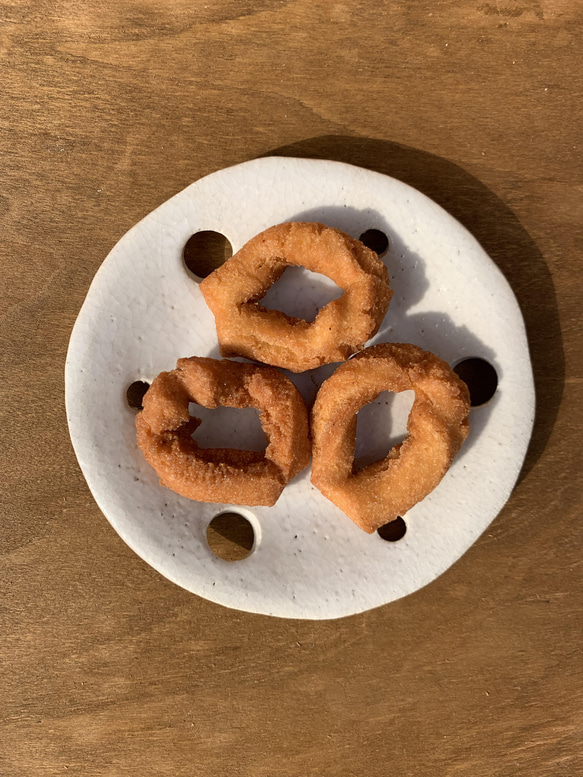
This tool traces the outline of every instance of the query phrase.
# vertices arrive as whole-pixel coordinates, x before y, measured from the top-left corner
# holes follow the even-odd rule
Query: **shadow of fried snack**
[[[394,228],[382,215],[373,209],[359,210],[351,207],[323,206],[296,214],[289,220],[298,221],[320,221],[330,226],[340,229],[357,238],[368,229],[378,229],[389,237],[389,248],[382,258],[388,270],[394,295],[393,301],[376,336],[372,339],[371,344],[386,342],[401,342],[412,343],[445,359],[443,351],[445,341],[447,341],[447,350],[458,354],[451,362],[452,366],[469,355],[485,359],[494,365],[501,376],[493,351],[465,326],[457,326],[447,313],[427,311],[413,314],[408,311],[422,301],[429,286],[425,270],[427,265],[422,257],[406,245]],[[470,423],[473,428],[470,438],[466,444],[467,449],[475,443],[485,426],[493,407],[492,402],[477,413],[473,410]],[[321,368],[307,374],[299,388],[309,402],[311,397],[306,391],[308,378],[318,387],[332,372]]]
[[[476,178],[449,160],[392,142],[353,136],[322,136],[307,139],[268,151],[265,156],[285,156],[335,160],[370,169],[396,178],[416,188],[431,198],[457,219],[473,234],[507,278],[519,302],[525,321],[534,373],[538,409],[533,434],[520,478],[525,478],[545,449],[556,419],[563,392],[565,365],[555,290],[549,270],[539,249],[508,206]],[[431,318],[438,313],[410,317],[408,324],[412,336],[417,327],[425,329],[435,323]],[[391,339],[386,328],[391,326],[390,311],[377,338]],[[482,421],[486,409],[482,408],[479,415]],[[472,336],[460,331],[459,335]]]

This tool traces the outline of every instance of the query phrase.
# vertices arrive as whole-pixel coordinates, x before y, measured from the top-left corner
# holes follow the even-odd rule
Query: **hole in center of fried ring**
[[[248,451],[264,452],[268,444],[259,417],[259,411],[253,407],[243,408],[237,408],[222,406],[210,409],[190,401],[189,406],[189,413],[191,417],[198,418],[201,422],[191,436],[200,448],[210,449],[215,448],[221,449],[226,448]]]
[[[403,441],[407,434],[407,423],[415,398],[414,390],[408,390],[397,393],[387,390],[381,392],[374,400],[361,408],[357,415],[357,427],[353,471],[358,472],[370,464],[384,459],[394,447]]]
[[[279,311],[290,317],[304,320],[308,323],[312,323],[316,318],[320,310],[330,302],[341,297],[344,292],[335,282],[325,275],[297,266],[288,266],[276,283],[271,286],[266,293],[258,302],[263,308]]]

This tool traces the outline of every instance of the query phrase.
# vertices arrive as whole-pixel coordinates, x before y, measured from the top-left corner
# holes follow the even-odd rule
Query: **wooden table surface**
[[[583,140],[581,127],[583,10],[576,0],[362,2],[314,0],[115,0],[8,0],[0,3],[0,198],[2,275],[0,354],[2,365],[0,587],[0,775],[92,775],[401,776],[583,775],[583,731],[581,435],[582,365]],[[437,581],[412,596],[366,614],[330,622],[287,621],[231,611],[191,595],[162,578],[128,549],[96,507],[77,464],[65,425],[63,368],[69,335],[91,280],[110,248],[135,222],[192,181],[228,165],[272,153],[338,159],[387,173],[414,185],[443,205],[475,234],[509,279],[526,318],[539,402],[535,432],[521,478],[507,506],[471,550]]]

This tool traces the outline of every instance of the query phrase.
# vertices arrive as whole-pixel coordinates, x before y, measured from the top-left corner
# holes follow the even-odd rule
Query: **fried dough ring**
[[[338,368],[320,387],[312,412],[312,483],[363,530],[370,533],[405,513],[434,489],[445,474],[467,435],[470,403],[468,389],[448,365],[436,356],[413,345],[385,343],[368,348]],[[399,392],[414,389],[415,399],[407,424],[408,435],[402,443],[394,446],[385,458],[354,472],[354,457],[358,411],[385,390]]]
[[[309,463],[310,449],[307,410],[302,397],[292,382],[280,372],[270,367],[198,357],[179,359],[175,371],[160,373],[152,383],[143,400],[143,411],[136,416],[137,442],[147,461],[159,475],[161,484],[187,498],[199,501],[249,505],[274,505],[286,484]],[[191,436],[202,421],[189,415],[189,401],[209,408],[224,406],[237,408],[254,407],[260,411],[260,419],[268,444],[264,452],[229,449],[201,449]]]
[[[215,317],[221,356],[242,356],[297,372],[315,368],[325,364],[345,360],[360,349],[378,330],[392,297],[387,270],[374,251],[341,231],[316,223],[294,222],[272,227],[254,237],[226,262],[199,285],[208,305]],[[312,323],[261,306],[259,302],[268,290],[281,276],[287,266],[302,266],[309,270],[326,275],[344,290],[343,295],[322,308]]]

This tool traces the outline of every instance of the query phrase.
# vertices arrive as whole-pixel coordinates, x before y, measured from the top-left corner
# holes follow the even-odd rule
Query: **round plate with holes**
[[[399,181],[374,172],[335,162],[277,157],[259,159],[217,172],[192,184],[135,225],[112,250],[95,277],[74,327],[66,364],[66,406],[71,437],[82,471],[101,510],[132,549],[163,575],[192,592],[232,608],[290,618],[327,619],[361,612],[414,592],[440,575],[471,546],[507,502],[518,476],[533,427],[534,388],[524,324],[516,299],[502,274],[467,230],[427,197]],[[214,321],[198,288],[196,256],[184,248],[194,235],[220,233],[234,252],[257,233],[274,224],[294,220],[319,221],[371,242],[386,262],[395,296],[375,341],[411,342],[435,353],[459,369],[470,384],[475,407],[471,410],[469,437],[441,484],[397,523],[369,536],[361,531],[311,485],[309,467],[287,486],[275,507],[246,508],[189,501],[162,487],[136,446],[134,421],[141,381],[147,384],[161,371],[174,368],[177,358],[194,355],[219,357]],[[394,396],[385,393],[359,413],[356,458],[361,463],[380,458],[403,433],[412,398],[406,393]],[[266,305],[310,318],[336,289],[322,276],[289,269],[266,296]],[[197,441],[206,446],[262,447],[261,431],[252,411],[206,411]],[[253,533],[250,555],[234,562],[218,557],[209,543],[213,518],[231,513],[247,521]],[[292,377],[310,406],[319,385],[334,369],[333,365]]]

